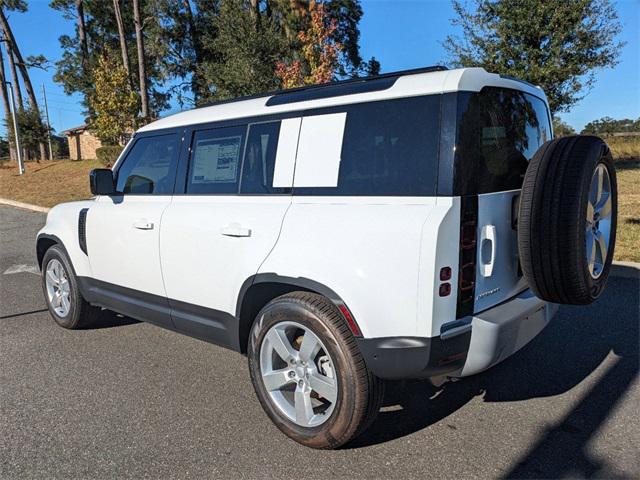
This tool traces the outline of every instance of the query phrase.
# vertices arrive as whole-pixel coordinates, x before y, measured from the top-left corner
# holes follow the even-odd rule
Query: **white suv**
[[[67,329],[86,325],[102,307],[247,354],[252,381],[264,410],[283,432],[300,443],[317,448],[335,448],[355,437],[372,421],[381,404],[383,379],[465,377],[482,371],[515,353],[546,326],[560,303],[589,303],[598,297],[606,282],[615,242],[616,202],[615,173],[607,146],[597,137],[576,136],[553,140],[547,100],[540,88],[477,68],[453,70],[436,67],[274,93],[215,104],[161,119],[138,130],[113,168],[91,172],[92,200],[63,204],[53,208],[37,238],[37,254],[49,309],[56,322]]]

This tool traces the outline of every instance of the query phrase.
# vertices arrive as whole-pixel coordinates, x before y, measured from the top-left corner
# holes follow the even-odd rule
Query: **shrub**
[[[107,146],[103,146],[96,149],[96,157],[102,164],[106,166],[110,166],[114,164],[122,151],[123,147],[115,145],[109,145]]]

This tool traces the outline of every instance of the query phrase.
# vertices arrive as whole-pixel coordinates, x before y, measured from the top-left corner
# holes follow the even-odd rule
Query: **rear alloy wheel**
[[[550,302],[564,304],[588,304],[596,300],[604,290],[613,258],[616,234],[617,210],[617,195],[616,174],[610,150],[603,140],[594,136],[571,136],[556,139],[546,143],[536,152],[527,169],[522,189],[518,221],[518,243],[522,271],[532,290],[540,298]]]
[[[383,393],[383,383],[368,371],[354,338],[339,310],[331,301],[319,295],[305,292],[295,292],[273,299],[258,315],[251,330],[248,348],[249,369],[256,394],[264,410],[279,429],[292,439],[306,446],[323,449],[337,448],[363,432],[374,419],[379,409]]]

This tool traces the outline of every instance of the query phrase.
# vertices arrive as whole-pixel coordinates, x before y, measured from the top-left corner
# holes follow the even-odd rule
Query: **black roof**
[[[200,108],[258,98],[270,97],[265,106],[271,106],[330,97],[384,90],[391,87],[399,77],[409,75],[449,70],[443,66],[432,66],[427,67],[391,72],[373,76],[354,78],[321,84],[304,86],[296,88],[280,90],[207,103]]]

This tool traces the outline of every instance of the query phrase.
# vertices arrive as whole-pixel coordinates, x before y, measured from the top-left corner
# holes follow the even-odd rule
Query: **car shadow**
[[[104,309],[99,312],[96,320],[90,324],[82,327],[81,330],[94,330],[118,327],[141,323],[141,322],[135,319],[121,315],[109,310]]]
[[[640,308],[640,281],[636,278],[611,277],[602,298],[590,306],[562,306],[556,316],[543,332],[523,349],[504,362],[481,374],[436,388],[426,381],[388,382],[381,413],[369,430],[345,448],[358,448],[397,439],[428,427],[443,420],[480,394],[485,402],[509,402],[560,395],[574,388],[594,372],[610,353],[614,354],[605,367],[601,368],[597,380],[569,413],[540,437],[506,477],[513,478],[556,478],[572,468],[571,472],[586,477],[606,475],[608,466],[590,458],[585,446],[626,393],[638,375],[639,368]]]

